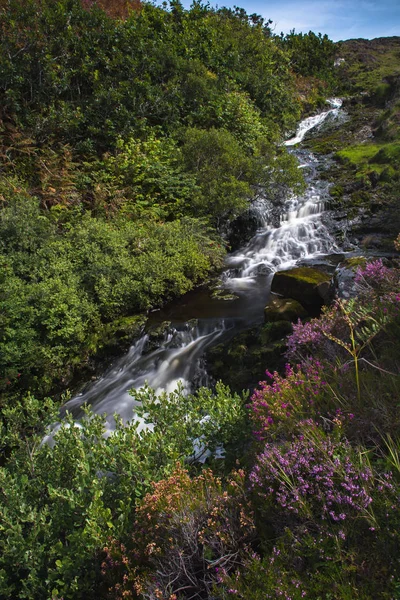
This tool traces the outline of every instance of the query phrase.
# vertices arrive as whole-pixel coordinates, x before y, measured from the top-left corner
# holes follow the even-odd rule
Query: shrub
[[[118,598],[133,598],[137,595],[144,599],[175,600],[179,597],[209,598],[214,583],[218,584],[234,569],[239,568],[248,552],[248,545],[254,538],[255,532],[251,510],[246,499],[244,488],[244,474],[241,470],[233,474],[225,484],[210,471],[205,469],[198,477],[191,479],[187,471],[178,466],[171,477],[154,485],[137,510],[132,540],[123,545],[115,540],[106,549],[107,556],[103,564],[103,571],[109,580],[113,581],[112,596]]]
[[[285,376],[280,376],[277,372],[273,374],[266,372],[271,382],[260,382],[260,388],[254,392],[249,406],[250,410],[250,417],[254,428],[253,432],[258,440],[276,438],[281,436],[288,437],[294,430],[300,420],[320,414],[329,399],[329,395],[324,378],[324,371],[323,366],[318,360],[310,360],[294,367],[287,364]]]
[[[100,584],[100,554],[109,537],[129,536],[132,531],[136,504],[151,488],[153,482],[169,476],[179,459],[194,462],[194,439],[201,440],[205,452],[211,452],[223,442],[228,448],[243,431],[244,401],[219,384],[215,395],[209,390],[201,390],[195,397],[184,395],[182,390],[158,397],[148,388],[137,391],[136,397],[142,403],[141,414],[154,427],[140,431],[138,419],[124,426],[118,418],[112,435],[105,436],[105,419],[88,411],[78,425],[69,414],[54,432],[54,448],[43,441],[47,410],[55,420],[55,405],[49,401],[43,404],[30,396],[14,408],[5,409],[0,422],[4,463],[0,468],[0,596],[33,600],[61,596],[66,599],[97,598]],[[224,502],[222,483],[215,479],[215,497]],[[198,488],[194,487],[193,493],[202,486],[204,502],[207,486],[199,481]],[[182,500],[187,497],[182,489]]]
[[[349,444],[345,442],[337,442],[322,435],[314,424],[311,429],[305,428],[305,436],[299,436],[292,441],[281,446],[267,444],[262,454],[257,457],[256,463],[250,475],[251,486],[261,502],[262,510],[267,516],[270,511],[279,513],[279,529],[286,524],[282,514],[283,510],[290,522],[293,514],[295,520],[311,519],[318,524],[324,521],[337,524],[341,524],[350,519],[361,517],[369,518],[368,508],[372,500],[370,493],[373,481],[371,469],[365,464],[357,465],[355,461]]]

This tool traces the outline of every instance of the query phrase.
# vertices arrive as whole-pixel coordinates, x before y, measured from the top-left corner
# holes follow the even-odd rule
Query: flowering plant
[[[268,512],[273,508],[279,515],[280,528],[293,515],[298,519],[313,519],[317,522],[325,521],[341,524],[349,519],[362,516],[370,518],[368,510],[372,500],[370,493],[373,482],[372,472],[368,465],[362,462],[358,465],[353,459],[350,445],[346,442],[336,442],[329,438],[325,438],[316,426],[312,425],[306,434],[280,446],[266,444],[264,450],[257,458],[256,463],[250,475],[251,487]]]
[[[286,437],[295,427],[300,419],[314,415],[320,409],[327,394],[325,389],[326,383],[323,378],[323,365],[319,360],[309,360],[293,367],[289,364],[286,365],[285,376],[266,371],[269,381],[260,382],[259,389],[255,390],[249,405],[254,435],[260,441],[284,431]],[[318,407],[314,404],[318,397]]]

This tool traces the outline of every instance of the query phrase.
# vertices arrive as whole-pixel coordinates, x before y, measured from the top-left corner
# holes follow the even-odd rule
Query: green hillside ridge
[[[323,175],[333,183],[331,189],[332,207],[346,212],[351,219],[361,216],[361,222],[347,228],[351,236],[368,247],[391,252],[392,242],[400,227],[398,200],[400,188],[399,173],[399,144],[400,140],[399,117],[400,80],[398,61],[400,54],[400,37],[370,40],[349,40],[338,44],[337,56],[345,60],[337,66],[340,93],[344,94],[344,109],[348,112],[349,120],[338,129],[324,132],[308,141],[308,147],[325,154],[333,153],[337,162]]]

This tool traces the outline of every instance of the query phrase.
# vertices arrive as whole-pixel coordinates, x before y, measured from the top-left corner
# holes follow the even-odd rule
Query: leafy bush
[[[42,212],[36,199],[20,192],[14,193],[7,189],[7,204],[0,213],[0,255],[4,269],[0,283],[1,289],[2,320],[0,324],[0,374],[2,388],[9,381],[21,387],[33,386],[48,390],[51,384],[61,378],[68,380],[75,366],[83,363],[101,340],[101,324],[115,320],[120,316],[147,310],[191,289],[205,278],[210,271],[220,266],[224,250],[213,234],[203,223],[186,218],[167,223],[153,221],[136,223],[121,218],[110,221],[94,218],[87,214],[72,213],[60,231],[53,222],[51,216]],[[15,382],[16,372],[21,374],[19,381]]]
[[[224,483],[209,470],[204,470],[198,477],[190,478],[187,471],[178,467],[171,477],[154,485],[153,489],[143,500],[137,510],[133,538],[124,544],[114,541],[106,548],[107,556],[103,564],[104,573],[110,581],[115,580],[112,596],[116,598],[135,598],[138,593],[139,597],[166,599],[196,596],[204,598],[210,597],[213,584],[218,583],[233,569],[239,567],[248,551],[248,545],[254,537],[255,531],[251,512],[244,489],[244,473],[240,471],[234,474]]]
[[[45,597],[96,598],[101,585],[101,552],[110,537],[129,537],[135,530],[134,519],[136,502],[151,489],[152,482],[171,475],[178,460],[193,457],[194,439],[201,440],[205,451],[213,452],[220,443],[232,444],[243,431],[244,406],[241,398],[219,384],[215,394],[204,388],[195,396],[186,396],[180,391],[159,397],[148,388],[135,392],[135,398],[142,403],[138,413],[152,427],[141,431],[140,419],[124,426],[117,418],[115,432],[105,437],[104,419],[87,411],[79,425],[68,415],[53,432],[55,444],[43,443],[43,422],[55,416],[55,406],[48,400],[45,405],[29,396],[22,405],[3,411],[1,426],[3,448],[10,456],[0,469],[0,594],[4,597],[39,599]],[[221,484],[215,479],[215,506],[222,506],[221,518],[230,517],[230,508],[225,508]],[[240,510],[237,506],[233,522],[237,523],[239,540],[249,534],[240,528]],[[206,484],[199,478],[192,491],[203,489],[203,500],[199,499],[199,505],[206,501]],[[232,502],[243,493],[232,484]],[[221,533],[216,525],[214,534],[216,543]],[[138,518],[143,524],[143,510]],[[165,499],[160,498],[160,508]],[[186,474],[183,481],[190,481]]]

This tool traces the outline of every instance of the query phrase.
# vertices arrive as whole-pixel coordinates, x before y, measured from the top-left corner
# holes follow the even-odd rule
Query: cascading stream
[[[246,246],[229,256],[226,261],[226,269],[221,278],[221,288],[231,291],[236,295],[236,300],[212,300],[210,294],[200,290],[193,292],[173,305],[155,313],[154,322],[171,321],[174,326],[169,328],[158,348],[149,351],[147,334],[133,344],[127,354],[121,358],[97,381],[67,403],[63,408],[79,419],[84,404],[90,404],[94,412],[100,414],[106,413],[107,426],[111,431],[114,426],[113,414],[118,413],[125,422],[134,418],[134,400],[129,394],[129,389],[142,387],[146,382],[157,391],[172,391],[180,381],[189,390],[194,378],[201,385],[207,384],[207,376],[200,359],[207,347],[224,340],[235,333],[263,321],[263,308],[268,300],[271,281],[275,271],[293,267],[301,260],[308,260],[318,256],[336,253],[338,249],[321,218],[328,198],[328,186],[317,179],[316,168],[319,162],[311,153],[301,149],[293,150],[306,174],[307,189],[303,196],[287,198],[283,205],[279,226],[274,228],[270,223],[269,204],[258,201],[256,208],[257,217],[262,226]],[[302,141],[307,132],[318,127],[327,119],[337,118],[342,103],[339,99],[331,99],[331,109],[301,122],[295,136],[286,142],[286,146],[294,146]]]
[[[323,112],[319,114],[305,119],[300,123],[295,136],[285,142],[285,146],[293,146],[301,142],[309,130],[314,129],[322,124],[326,119],[330,118],[334,119],[338,117],[338,113],[342,105],[342,100],[337,98],[327,99],[327,103],[331,105],[332,109],[328,111]]]

